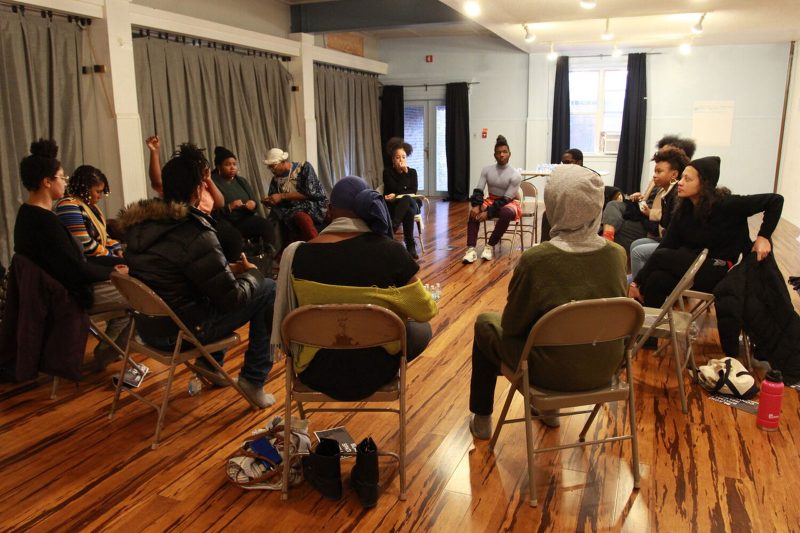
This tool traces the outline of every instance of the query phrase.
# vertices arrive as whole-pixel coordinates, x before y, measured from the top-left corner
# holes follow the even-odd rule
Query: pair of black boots
[[[322,438],[314,451],[309,455],[302,458],[303,475],[310,485],[328,499],[339,500],[342,496],[341,466],[340,462],[341,454],[338,441],[332,439]],[[366,437],[357,447],[356,463],[351,471],[351,484],[364,508],[372,508],[377,504],[378,494],[378,453],[377,448],[372,438]]]

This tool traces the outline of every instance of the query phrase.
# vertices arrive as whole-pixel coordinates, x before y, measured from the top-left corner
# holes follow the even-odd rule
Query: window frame
[[[569,74],[576,72],[598,72],[597,105],[594,112],[573,112],[570,104],[570,116],[594,116],[594,130],[592,136],[592,146],[590,151],[578,146],[586,155],[596,157],[616,157],[616,154],[606,154],[600,150],[600,140],[605,116],[606,86],[606,76],[609,71],[627,71],[627,61],[616,58],[605,58],[582,60],[578,58],[570,59]],[[572,139],[569,143],[572,147]]]

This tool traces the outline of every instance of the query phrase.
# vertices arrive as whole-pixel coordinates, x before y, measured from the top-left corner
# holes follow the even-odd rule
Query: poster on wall
[[[732,124],[735,105],[735,101],[696,101],[694,104],[692,137],[699,146],[729,147],[731,143]]]

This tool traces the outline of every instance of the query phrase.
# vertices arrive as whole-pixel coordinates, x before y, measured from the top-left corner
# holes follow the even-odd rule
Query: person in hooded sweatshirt
[[[502,362],[516,369],[531,328],[547,312],[569,301],[625,296],[626,270],[626,253],[620,245],[606,240],[597,234],[604,198],[604,182],[596,172],[578,165],[561,165],[554,170],[544,192],[544,201],[551,224],[551,240],[526,250],[522,255],[509,284],[507,303],[502,313],[488,312],[478,316],[474,329],[470,394],[471,432],[476,439],[490,439],[492,431],[491,417],[496,383]],[[599,344],[592,351],[584,347],[551,347],[534,350],[529,359],[531,385],[551,390],[570,391],[589,390],[608,385],[617,371],[624,355],[622,340]],[[551,427],[558,426],[557,413],[543,413],[542,423]]]
[[[203,343],[208,343],[228,336],[239,327],[249,322],[249,341],[238,383],[245,394],[263,409],[274,403],[274,397],[264,392],[263,387],[273,363],[269,342],[275,287],[274,280],[264,278],[262,273],[242,255],[240,261],[229,264],[223,253],[211,218],[197,208],[206,177],[210,174],[209,165],[201,150],[190,144],[183,144],[162,170],[163,199],[143,200],[127,207],[118,218],[128,238],[126,254],[131,275],[141,280],[158,294]],[[173,349],[177,332],[168,335],[145,320],[137,318],[137,330],[145,342],[163,349]],[[216,385],[223,386],[228,382],[203,359],[197,359],[197,371]],[[222,365],[224,353],[215,351],[212,356]]]

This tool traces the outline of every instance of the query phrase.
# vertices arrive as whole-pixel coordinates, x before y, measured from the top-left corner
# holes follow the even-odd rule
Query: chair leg
[[[302,402],[298,401],[297,400],[298,412],[301,419],[305,419],[306,415]]]
[[[687,402],[685,391],[683,377],[683,368],[682,357],[680,351],[680,347],[674,327],[671,327],[671,342],[674,355],[678,385],[681,403],[682,412],[687,415],[688,411]]]
[[[161,407],[158,410],[158,417],[154,439],[151,445],[151,449],[155,449],[159,446],[161,432],[168,405],[172,382],[173,382],[176,365],[174,359],[171,363],[170,369],[168,374],[168,378]]]
[[[489,443],[489,451],[493,452],[501,430],[503,425],[504,425],[507,414],[515,393],[517,389],[513,383],[509,385],[507,397],[502,410],[491,439]]]
[[[235,390],[250,404],[251,408],[255,411],[261,410],[259,406],[247,396],[241,388],[237,381],[233,379],[215,359],[207,352],[203,351],[202,354],[205,360],[217,371],[221,373]]]
[[[123,381],[125,373],[130,363],[130,354],[128,349],[126,349],[124,357],[122,366],[117,378],[117,383],[114,396],[112,403],[111,409],[109,415],[109,419],[113,419],[115,412],[120,396],[123,385]]]
[[[628,384],[629,388],[628,407],[630,423],[632,454],[632,465],[634,482],[633,485],[636,490],[640,487],[640,474],[638,448],[638,433],[637,428],[634,395],[634,387],[632,382],[630,361],[628,358]]]
[[[417,236],[420,246],[421,253],[425,253],[425,249],[423,239],[423,234],[422,236],[423,229],[422,225],[421,220],[416,220],[416,223],[418,235]]]
[[[532,507],[537,507],[538,503],[536,487],[534,461],[534,448],[530,396],[530,387],[528,373],[527,361],[523,360],[521,367],[522,373],[523,390],[524,402],[523,401],[526,433],[526,446],[528,463],[529,485],[530,496],[528,504]]]
[[[50,397],[51,400],[56,400],[57,398],[57,390],[59,386],[59,382],[60,378],[57,376],[53,376],[53,380],[52,385]]]
[[[582,430],[579,436],[579,442],[585,442],[585,436],[596,417],[602,404],[596,404],[593,409]]]
[[[284,434],[283,459],[282,488],[281,499],[288,500],[289,480],[289,474],[291,466],[291,459],[292,459],[290,447],[291,439],[291,413],[292,391],[292,370],[289,368],[285,368],[285,393],[286,397],[285,401],[284,426],[285,430]],[[287,364],[292,364],[291,359],[287,358]]]
[[[406,490],[406,411],[405,384],[405,379],[402,379],[399,402],[399,420],[400,424],[399,431],[399,466],[400,488],[399,501],[406,501],[407,497]],[[404,372],[404,368],[401,368],[401,372]]]
[[[741,335],[744,346],[745,362],[747,370],[752,373],[753,366],[752,363],[752,355],[750,343],[749,338],[746,333],[742,329]]]

